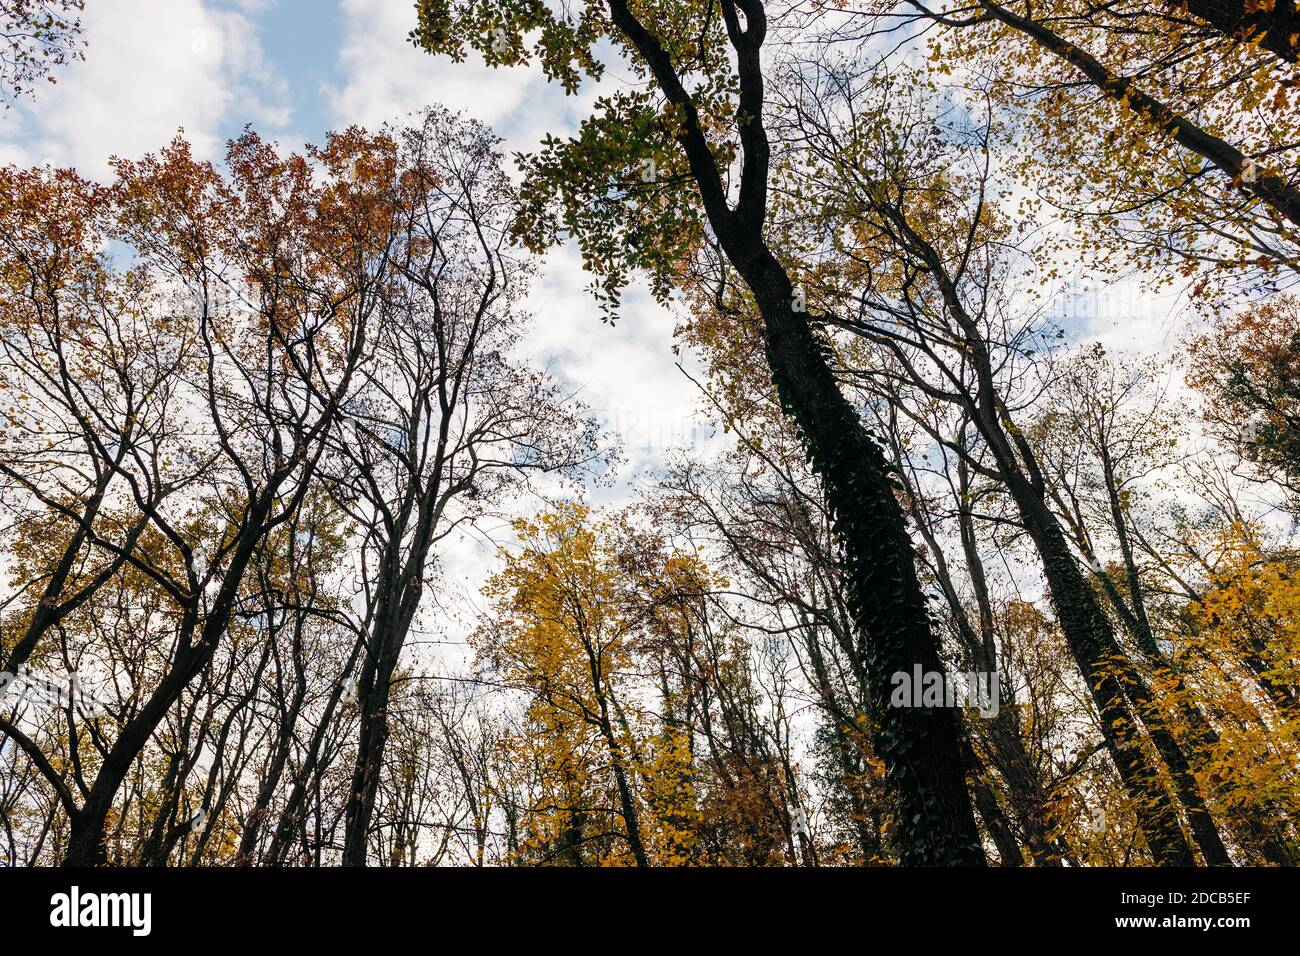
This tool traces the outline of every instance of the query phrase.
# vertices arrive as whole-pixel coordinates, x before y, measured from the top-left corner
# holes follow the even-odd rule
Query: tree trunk
[[[1044,503],[1035,498],[1023,476],[1012,476],[1009,484],[1029,534],[1040,554],[1052,599],[1066,642],[1089,688],[1100,713],[1102,734],[1126,789],[1138,804],[1137,816],[1154,859],[1163,865],[1194,866],[1196,860],[1180,826],[1177,810],[1162,784],[1158,770],[1142,749],[1135,722],[1125,705],[1124,689],[1115,670],[1126,662],[1116,658],[1117,648],[1110,625],[1069,550],[1065,536]]]
[[[936,637],[932,634],[916,570],[913,549],[882,450],[868,435],[853,408],[839,390],[825,359],[825,348],[815,338],[805,316],[794,310],[793,288],[785,272],[765,248],[748,260],[735,263],[754,293],[764,322],[765,350],[782,405],[798,424],[813,468],[822,481],[835,532],[842,545],[848,596],[871,683],[873,710],[879,717],[875,751],[884,761],[899,799],[896,834],[900,859],[904,864],[981,865],[984,861],[963,769],[956,714],[949,708],[890,707],[891,676],[920,664],[923,672],[943,673]]]
[[[971,781],[977,810],[998,851],[1002,866],[1022,866],[1024,862],[1020,847],[997,800],[996,795],[984,776],[985,768],[968,741],[963,741],[963,757],[967,765],[967,772]]]
[[[358,699],[360,706],[360,722],[356,760],[346,806],[342,866],[365,866],[369,830],[379,786],[383,757],[389,735],[388,710],[392,677],[397,661],[397,651],[392,648],[393,634],[377,632],[372,638],[372,649],[378,656],[367,656],[358,688]]]

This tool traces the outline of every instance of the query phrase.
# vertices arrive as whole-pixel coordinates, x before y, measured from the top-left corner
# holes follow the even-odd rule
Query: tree
[[[1037,452],[1016,422],[1017,411],[1035,401],[1034,356],[1047,336],[1031,312],[1011,307],[1009,286],[1021,275],[1035,274],[1016,238],[1027,226],[1002,213],[990,182],[987,119],[981,128],[944,129],[919,91],[907,108],[894,99],[894,113],[861,111],[864,104],[896,91],[890,80],[840,81],[834,67],[813,63],[791,82],[788,104],[792,138],[801,144],[787,171],[789,207],[799,209],[815,187],[820,201],[812,216],[788,214],[804,233],[822,230],[841,238],[834,246],[815,245],[820,255],[804,265],[810,297],[843,328],[879,349],[860,358],[849,352],[846,360],[860,383],[925,428],[923,410],[933,403],[952,404],[967,417],[988,462],[940,428],[930,437],[1003,486],[1040,558],[1063,632],[1101,712],[1107,744],[1133,797],[1147,808],[1141,818],[1154,853],[1171,865],[1189,865],[1193,858],[1157,763],[1148,756],[1139,726],[1148,731],[1195,815],[1204,811],[1179,743],[1166,732],[1148,689],[1118,642],[1111,621],[1070,551],[1069,540],[1051,509]],[[1220,863],[1227,859],[1211,824],[1202,823],[1206,853]],[[906,382],[911,394],[901,398],[892,381]]]
[[[530,471],[577,476],[598,457],[594,424],[546,377],[508,359],[524,328],[518,305],[528,267],[506,246],[514,193],[499,166],[493,138],[485,128],[430,109],[419,125],[401,133],[401,197],[396,214],[401,241],[393,251],[371,338],[371,355],[358,372],[358,387],[342,406],[333,462],[327,467],[342,509],[355,521],[363,540],[355,571],[361,603],[357,626],[366,644],[357,676],[360,733],[344,843],[344,865],[363,865],[388,732],[387,703],[393,676],[422,599],[440,542],[510,494],[518,494]]]
[[[122,784],[172,706],[211,663],[246,592],[246,576],[264,537],[290,517],[307,494],[324,441],[363,349],[378,263],[391,239],[383,192],[357,180],[357,170],[387,150],[386,142],[353,132],[336,136],[313,156],[322,179],[312,184],[313,166],[301,155],[283,159],[251,132],[230,146],[228,185],[210,165],[196,162],[179,139],[159,156],[119,164],[110,207],[95,223],[135,250],[143,264],[120,275],[127,288],[143,283],[144,293],[114,307],[110,285],[30,281],[13,307],[53,319],[59,329],[76,329],[107,304],[123,312],[129,329],[144,339],[176,337],[196,351],[191,377],[145,379],[163,390],[183,384],[196,422],[208,429],[207,442],[192,442],[173,420],[140,433],[122,461],[97,437],[99,461],[109,461],[126,503],[142,514],[145,528],[120,538],[99,536],[85,509],[57,507],[96,547],[114,556],[156,592],[174,626],[156,680],[137,690],[78,807],[66,784],[33,746],[23,746],[62,797],[72,826],[64,861],[84,865],[105,860],[105,827]],[[47,229],[37,247],[45,260],[17,248],[5,267],[6,276],[44,275],[69,263],[93,277],[110,268],[99,255],[77,254],[87,241],[89,224]],[[39,223],[67,221],[67,190],[49,189],[42,174],[30,174],[15,210]],[[191,290],[198,308],[183,319],[146,293],[169,283]],[[171,498],[172,482],[188,483],[193,494]],[[115,382],[131,397],[138,383],[123,375]],[[88,334],[81,340],[88,351],[103,345]],[[225,306],[232,297],[249,304],[248,311]],[[22,731],[6,725],[8,735],[22,741]]]
[[[51,83],[57,82],[55,71],[70,59],[84,59],[79,38],[82,29],[79,15],[84,9],[84,0],[1,0],[0,5],[0,94],[7,110],[17,98],[34,96],[34,85],[43,78]]]
[[[1257,43],[1291,64],[1297,61],[1300,22],[1293,0],[1276,0],[1270,3],[1233,2],[1233,0],[1167,0],[1167,5],[1177,11],[1185,11],[1210,24],[1224,35],[1244,44]]]
[[[1212,736],[1202,736],[1199,773],[1205,777],[1252,858],[1278,865],[1293,865],[1297,857],[1294,736],[1300,707],[1295,694],[1296,678],[1295,555],[1287,551],[1266,551],[1257,528],[1235,524],[1188,541],[1189,550],[1202,549],[1207,558],[1200,595],[1179,608],[1167,632],[1173,673],[1158,684],[1176,723],[1193,710],[1191,701],[1210,714],[1216,729]]]
[[[898,841],[905,862],[973,865],[983,860],[963,773],[956,720],[950,712],[888,707],[890,675],[919,666],[937,672],[941,664],[916,574],[914,554],[883,455],[834,381],[821,341],[769,234],[768,194],[772,155],[764,120],[763,51],[769,28],[768,10],[759,0],[688,6],[630,5],[624,0],[585,5],[577,18],[536,7],[424,0],[413,39],[427,50],[463,59],[467,43],[481,50],[490,64],[531,60],[523,38],[530,29],[543,29],[536,53],[547,75],[574,91],[583,73],[597,78],[602,71],[591,48],[606,36],[631,56],[639,86],[603,99],[576,140],[547,140],[540,155],[529,160],[525,229],[533,243],[545,244],[559,233],[556,205],[566,229],[576,236],[607,300],[614,300],[630,269],[648,268],[656,291],[665,292],[672,267],[694,248],[716,244],[755,302],[761,321],[765,356],[783,406],[797,424],[814,469],[823,483],[843,557],[859,652],[867,660],[881,720],[876,743],[900,802]],[[736,187],[727,185],[737,152]]]
[[[1286,488],[1294,501],[1300,490],[1300,360],[1300,309],[1294,296],[1278,296],[1219,320],[1210,331],[1193,339],[1188,348],[1188,383],[1205,395],[1204,417],[1219,437],[1243,459],[1253,464],[1262,475]]]
[[[1227,295],[1294,282],[1296,263],[1297,192],[1292,147],[1297,113],[1290,103],[1290,74],[1278,58],[1177,10],[1178,5],[1049,3],[1042,4],[978,2],[941,6],[910,1],[872,5],[857,18],[880,16],[874,31],[910,30],[918,37],[928,32],[933,73],[954,75],[960,85],[975,85],[997,102],[1007,120],[1004,156],[1028,189],[1045,197],[1077,227],[1075,234],[1105,270],[1119,272],[1136,265],[1198,276],[1201,294]],[[845,41],[858,42],[862,29],[844,29]],[[1053,151],[1033,149],[1033,142],[1055,142]]]
[[[633,666],[633,642],[644,613],[618,580],[624,559],[618,552],[618,528],[603,524],[588,525],[589,511],[575,504],[533,522],[519,520],[514,526],[523,548],[490,583],[488,591],[499,613],[477,637],[480,658],[504,681],[529,693],[528,725],[540,737],[537,759],[550,769],[542,779],[559,783],[562,789],[543,791],[541,818],[530,823],[538,838],[578,858],[590,825],[600,829],[600,789],[591,789],[599,772],[588,763],[593,746],[603,754],[598,767],[608,768],[628,854],[638,867],[650,865],[636,784],[639,716],[627,688]]]

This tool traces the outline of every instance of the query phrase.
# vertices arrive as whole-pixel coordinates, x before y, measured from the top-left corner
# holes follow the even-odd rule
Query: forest
[[[56,162],[0,165],[0,866],[229,867],[1236,867],[1300,865],[1300,14],[1292,0],[399,0],[409,32],[391,39],[448,70],[537,77],[570,120],[513,151],[468,102],[423,89],[424,108],[381,124],[346,122],[307,145],[249,122],[214,151],[181,130],[96,172]],[[690,381],[693,437],[663,443],[645,468],[616,421],[534,345],[549,321],[535,294],[556,248],[573,249],[586,286],[580,345],[599,364],[640,296],[668,313],[674,330],[647,361]],[[0,131],[36,110],[98,53],[88,16],[110,0],[0,0]]]

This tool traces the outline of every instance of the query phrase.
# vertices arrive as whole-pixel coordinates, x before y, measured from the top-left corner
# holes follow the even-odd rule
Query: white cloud
[[[545,85],[539,74],[527,68],[504,70],[488,68],[477,56],[459,65],[443,57],[433,57],[414,47],[406,38],[416,22],[413,5],[385,0],[342,0],[346,23],[344,44],[339,52],[339,65],[346,82],[340,87],[326,89],[333,119],[339,125],[355,123],[374,127],[436,102],[468,114],[495,127],[522,105],[530,87]]]
[[[116,0],[88,5],[84,18],[87,59],[66,66],[57,85],[40,91],[35,104],[20,106],[25,122],[20,125],[7,116],[0,123],[0,155],[20,155],[26,162],[74,165],[86,175],[105,176],[110,155],[136,156],[161,147],[182,127],[199,155],[216,158],[221,154],[226,122],[254,122],[263,126],[280,127],[290,118],[282,102],[285,85],[265,64],[253,24],[240,12],[216,9],[202,0]]]
[[[694,413],[700,399],[695,385],[676,367],[677,357],[672,353],[674,318],[638,286],[627,291],[620,320],[613,326],[601,323],[597,306],[585,288],[589,280],[573,247],[566,246],[551,252],[528,301],[537,319],[525,346],[536,355],[545,357],[558,372],[581,389],[579,394],[609,429],[622,435],[627,460],[622,476],[631,479],[645,468],[659,463],[669,448],[706,442],[712,430]]]

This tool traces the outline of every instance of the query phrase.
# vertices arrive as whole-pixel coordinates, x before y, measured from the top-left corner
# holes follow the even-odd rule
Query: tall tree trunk
[[[315,728],[308,748],[281,812],[265,858],[272,865],[283,865],[294,836],[301,823],[302,811],[313,778],[316,774],[324,741],[343,693],[343,685],[340,680],[333,688]],[[364,642],[363,637],[357,636],[343,670],[344,675],[350,673],[362,649]]]
[[[1114,533],[1120,548],[1128,594],[1127,602],[1107,574],[1099,572],[1098,578],[1117,615],[1137,646],[1157,668],[1162,677],[1173,678],[1175,700],[1183,719],[1198,737],[1210,731],[1200,713],[1188,704],[1182,680],[1173,673],[1163,659],[1148,618],[1139,569],[1132,549],[1115,467],[1104,435],[1099,438],[1099,453]],[[1193,837],[1206,863],[1212,866],[1231,866],[1232,862],[1195,779],[1186,752],[1170,731],[1148,684],[1136,668],[1130,668],[1132,674],[1125,679],[1125,687],[1174,783],[1178,797],[1184,808]],[[1087,540],[1085,529],[1074,528],[1080,544]]]
[[[369,829],[378,792],[384,754],[390,730],[388,716],[392,677],[397,663],[400,645],[393,647],[395,635],[386,627],[372,635],[371,654],[366,656],[358,686],[360,714],[356,761],[346,804],[342,866],[365,866]]]
[[[1032,447],[1012,421],[997,391],[989,348],[938,251],[912,226],[901,207],[881,206],[881,211],[896,227],[909,254],[924,263],[938,285],[946,311],[964,340],[964,354],[976,375],[974,394],[965,396],[962,403],[991,452],[1025,529],[1038,552],[1060,628],[1100,713],[1103,738],[1129,795],[1139,804],[1138,816],[1153,857],[1164,865],[1195,866],[1195,856],[1182,831],[1178,810],[1164,787],[1160,767],[1145,751],[1136,717],[1148,719],[1157,748],[1178,748],[1165,731],[1157,709],[1150,705],[1149,688],[1118,643],[1108,616],[1075,560],[1063,528],[1047,502],[1046,485]],[[1131,694],[1139,707],[1131,712],[1127,704]]]
[[[629,847],[638,867],[648,867],[649,863],[643,842],[635,800],[627,774],[623,750],[618,742],[609,716],[605,699],[600,700],[601,708],[600,729],[605,739],[618,792],[620,804],[620,811],[625,823],[625,829]]]
[[[1049,837],[1050,828],[1047,817],[1048,801],[1041,777],[1028,755],[1020,729],[1017,707],[1002,707],[992,721],[989,735],[993,751],[993,759],[1007,783],[1008,800],[1021,827],[1025,843],[1037,866],[1061,866],[1061,860]]]
[[[902,468],[903,452],[895,437],[893,451],[900,468],[915,524],[929,549],[933,571],[947,601],[960,641],[969,657],[973,669],[992,675],[992,679],[1001,681],[992,602],[976,534],[974,516],[969,505],[973,493],[969,463],[959,454],[956,463],[959,499],[957,513],[959,537],[978,614],[978,629],[959,595],[942,545],[928,521],[922,498]],[[1036,866],[1060,866],[1060,859],[1048,841],[1047,802],[1042,777],[1030,759],[1024,743],[1014,688],[1004,683],[1001,697],[1003,704],[987,724],[988,729],[983,736],[991,752],[990,758],[1006,782],[1007,796]],[[988,827],[987,798],[976,792],[977,806]],[[981,764],[977,753],[966,756],[969,773]],[[965,424],[959,434],[959,445],[966,447]],[[894,414],[891,410],[890,434],[896,436]]]
[[[983,856],[964,774],[956,714],[949,708],[911,708],[890,706],[891,676],[919,665],[926,673],[944,671],[930,626],[916,570],[913,548],[882,449],[870,439],[855,411],[839,390],[825,359],[825,347],[816,340],[805,315],[794,311],[794,291],[787,274],[764,247],[748,258],[735,256],[736,266],[753,291],[763,320],[765,350],[782,405],[798,424],[813,468],[822,481],[835,532],[842,544],[848,597],[871,684],[873,712],[879,715],[875,744],[877,754],[884,760],[899,800],[897,836],[900,860],[906,864],[983,864]]]
[[[1041,500],[1035,498],[1026,481],[1017,475],[1009,482],[1028,532],[1041,557],[1052,600],[1065,640],[1090,690],[1100,714],[1102,735],[1126,789],[1139,805],[1137,815],[1151,853],[1158,863],[1179,866],[1195,866],[1194,856],[1181,828],[1177,811],[1162,783],[1160,772],[1142,748],[1135,721],[1125,705],[1125,692],[1116,670],[1123,667],[1111,627],[1073,557],[1059,525]]]
[[[149,739],[188,684],[210,661],[226,625],[234,597],[233,588],[223,587],[226,607],[206,621],[198,645],[179,648],[172,667],[135,716],[127,722],[104,758],[94,781],[79,812],[71,820],[69,839],[63,861],[64,866],[102,866],[106,864],[105,826],[114,800],[134,761],[148,744]]]

